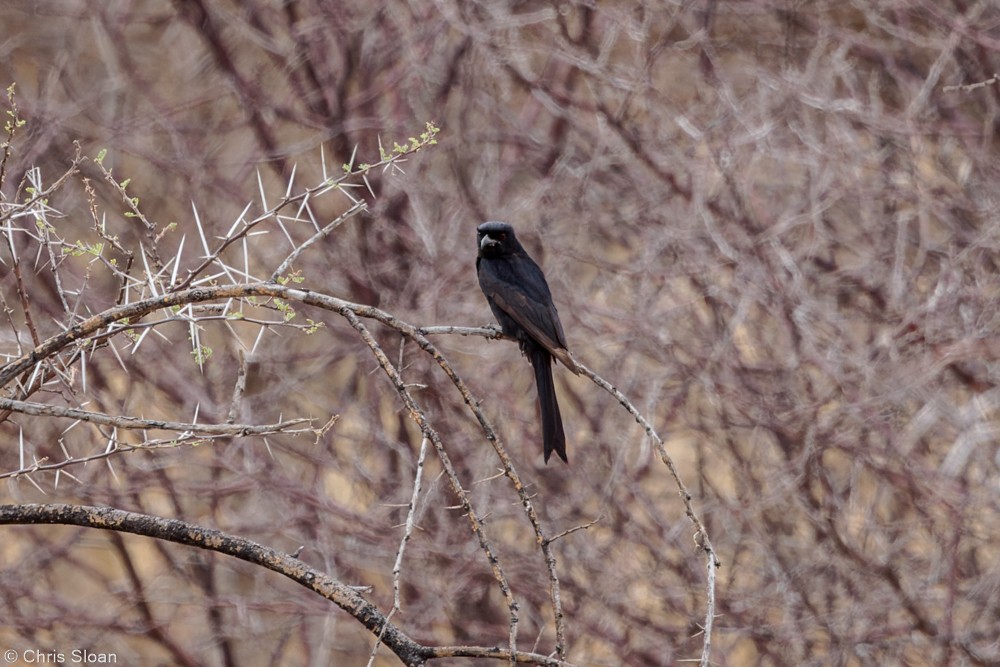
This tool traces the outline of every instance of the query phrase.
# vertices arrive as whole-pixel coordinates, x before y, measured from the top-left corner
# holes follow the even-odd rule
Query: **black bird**
[[[540,267],[532,260],[518,241],[510,224],[489,220],[478,227],[478,254],[476,264],[479,283],[504,334],[517,339],[521,351],[530,361],[534,369],[541,416],[545,463],[554,451],[564,462],[568,462],[565,446],[565,436],[554,386],[551,365],[554,356],[576,375],[581,372],[568,352],[564,333],[547,283]]]

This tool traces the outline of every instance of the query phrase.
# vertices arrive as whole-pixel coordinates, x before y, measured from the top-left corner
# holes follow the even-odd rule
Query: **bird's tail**
[[[568,462],[565,446],[565,437],[552,374],[552,357],[547,350],[538,346],[530,353],[530,359],[534,369],[541,416],[544,451],[544,459],[547,464],[553,450],[564,462]]]

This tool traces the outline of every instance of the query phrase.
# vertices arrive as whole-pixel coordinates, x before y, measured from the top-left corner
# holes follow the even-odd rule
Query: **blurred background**
[[[438,142],[403,163],[404,173],[372,173],[369,213],[352,219],[295,264],[307,288],[383,309],[412,324],[480,326],[493,321],[475,278],[475,226],[484,219],[508,220],[546,272],[573,354],[625,393],[665,438],[721,559],[712,659],[715,665],[984,665],[1000,663],[1000,508],[998,285],[1000,146],[1000,8],[990,0],[668,2],[211,0],[8,0],[0,6],[0,85],[13,83],[25,125],[16,137],[2,194],[10,202],[26,169],[36,165],[49,182],[69,168],[76,140],[90,157],[107,148],[105,163],[161,231],[168,254],[187,237],[186,269],[198,265],[192,205],[209,233],[224,235],[250,201],[283,195],[294,171],[296,185],[321,182],[323,165],[378,161],[379,150],[438,125]],[[334,313],[295,309],[325,325],[317,334],[271,330],[254,349],[240,420],[256,424],[294,417],[341,418],[324,437],[256,439],[129,455],[52,474],[4,480],[2,502],[83,502],[180,518],[292,552],[348,584],[374,587],[367,597],[387,610],[392,603],[391,574],[421,437],[356,332]],[[543,465],[533,377],[514,343],[435,335],[434,341],[480,401],[524,478],[550,535],[599,519],[555,543],[571,662],[583,665],[669,665],[700,656],[706,573],[675,487],[642,430],[606,392],[555,367],[571,463]],[[351,616],[271,572],[176,545],[71,527],[0,528],[0,645],[115,652],[124,664],[269,665],[365,664],[373,640]],[[481,514],[521,607],[519,647],[549,653],[555,640],[544,565],[517,499],[467,407],[433,362],[393,331],[370,325],[431,418]],[[491,645],[507,641],[507,612],[498,587],[432,455],[404,568],[400,628],[422,642]],[[192,359],[187,326],[166,327],[122,367],[109,351],[89,362],[86,397],[53,390],[32,398],[115,413],[222,423],[229,410],[240,352],[255,339],[221,327],[203,332],[214,353],[201,370]],[[88,455],[106,446],[97,431],[16,415],[0,426],[0,471],[18,470],[18,438],[36,458]],[[59,192],[60,232],[70,240],[92,233],[86,189],[79,178]],[[94,313],[116,302],[115,281],[75,257],[64,265]],[[42,335],[54,335],[62,308],[45,263],[26,279]],[[146,238],[112,189],[96,186],[96,203],[126,245]],[[289,250],[278,234],[249,258],[265,276]],[[0,286],[15,327],[24,320],[5,253]],[[327,222],[344,210],[346,199],[332,197],[314,204]],[[2,351],[17,349],[6,321]],[[383,649],[376,664],[399,664]]]

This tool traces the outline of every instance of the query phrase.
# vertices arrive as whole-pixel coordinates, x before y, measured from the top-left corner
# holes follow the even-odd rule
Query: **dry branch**
[[[376,636],[408,667],[418,667],[435,658],[450,657],[490,658],[552,666],[570,666],[570,663],[527,652],[511,652],[492,647],[456,646],[426,646],[415,641],[390,622],[376,606],[366,600],[357,590],[306,564],[298,558],[243,538],[175,519],[170,519],[109,508],[74,505],[49,504],[45,505],[0,505],[0,525],[56,524],[77,526],[128,533],[167,541],[212,551],[258,565],[284,576],[332,602],[349,614]]]

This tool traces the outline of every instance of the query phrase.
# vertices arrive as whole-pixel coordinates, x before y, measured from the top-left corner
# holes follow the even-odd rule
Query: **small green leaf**
[[[212,348],[202,345],[195,349],[191,353],[194,357],[196,362],[200,365],[206,362],[208,358],[210,358],[213,352]]]

